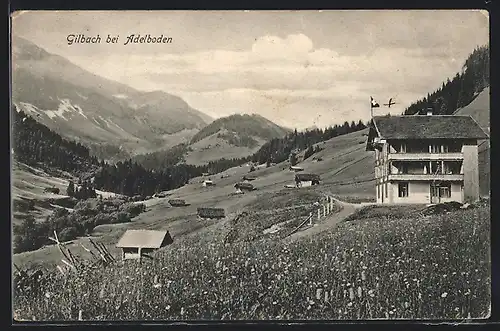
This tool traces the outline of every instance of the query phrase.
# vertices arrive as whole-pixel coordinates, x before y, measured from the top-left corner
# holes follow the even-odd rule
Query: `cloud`
[[[309,127],[319,119],[327,125],[341,121],[346,115],[351,120],[366,119],[370,115],[366,110],[367,98],[372,95],[382,100],[397,95],[399,105],[393,109],[399,113],[413,101],[440,86],[441,82],[461,69],[465,55],[457,59],[457,51],[451,46],[436,48],[396,47],[382,47],[356,55],[343,55],[330,48],[315,48],[313,41],[305,34],[291,34],[284,37],[266,35],[256,39],[246,50],[240,51],[216,49],[179,54],[131,54],[123,53],[97,57],[77,56],[70,58],[77,64],[110,79],[116,80],[142,90],[162,90],[179,95],[184,98],[193,106],[214,116],[224,116],[236,112],[256,112],[286,126]]]

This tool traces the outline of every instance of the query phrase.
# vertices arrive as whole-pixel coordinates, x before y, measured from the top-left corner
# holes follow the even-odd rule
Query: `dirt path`
[[[341,210],[328,216],[326,219],[322,219],[319,223],[313,223],[313,226],[309,228],[302,231],[299,231],[285,238],[284,240],[289,241],[294,241],[300,238],[302,238],[315,235],[327,230],[335,227],[339,223],[346,218],[351,215],[358,209],[373,203],[364,203],[356,204],[344,202],[334,198],[335,203],[341,206]]]

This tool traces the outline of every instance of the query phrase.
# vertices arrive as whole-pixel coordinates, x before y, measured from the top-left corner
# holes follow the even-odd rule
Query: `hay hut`
[[[249,192],[255,190],[255,187],[250,183],[246,182],[242,182],[234,185],[235,188],[237,193]]]
[[[296,186],[299,187],[306,187],[314,185],[319,185],[320,183],[320,176],[316,174],[296,174],[295,177]]]
[[[197,208],[197,214],[199,218],[206,219],[217,219],[224,218],[225,216],[225,210],[222,208],[215,208],[199,207],[201,208]]]
[[[176,207],[186,206],[188,205],[184,199],[170,199],[168,202],[171,206]]]
[[[146,253],[151,253],[162,247],[172,244],[173,240],[168,231],[142,230],[127,230],[116,245],[116,247],[122,249],[122,260],[135,259],[140,260],[144,256],[151,257]]]

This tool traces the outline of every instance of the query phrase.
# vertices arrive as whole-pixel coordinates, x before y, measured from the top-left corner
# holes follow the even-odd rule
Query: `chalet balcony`
[[[402,161],[423,161],[427,160],[431,161],[436,160],[434,161],[441,160],[463,160],[463,153],[388,153],[388,160],[391,161],[401,160]]]
[[[409,181],[431,181],[435,180],[440,181],[463,181],[465,175],[461,174],[388,174],[388,180]]]

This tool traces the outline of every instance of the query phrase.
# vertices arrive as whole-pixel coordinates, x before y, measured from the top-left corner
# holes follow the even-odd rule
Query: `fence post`
[[[82,321],[83,320],[82,315],[83,311],[82,313],[82,310],[79,310],[78,319],[80,321]]]
[[[326,210],[326,205],[321,206],[323,207],[323,215],[326,216],[327,215]]]
[[[318,216],[318,222],[320,220],[321,216],[321,212],[319,208],[318,208],[317,212]]]
[[[310,212],[309,217],[309,225],[312,225],[312,212]]]

